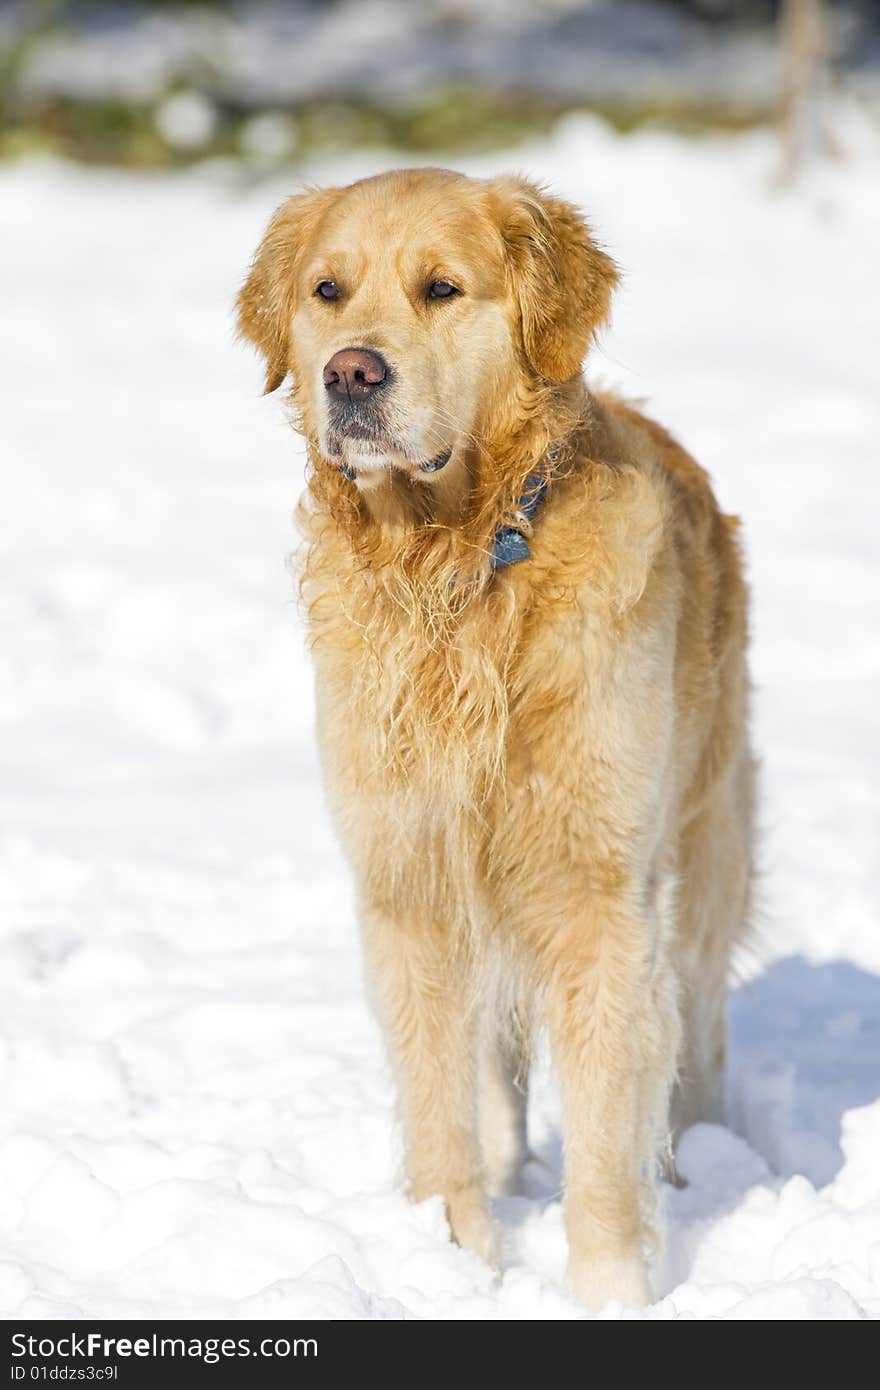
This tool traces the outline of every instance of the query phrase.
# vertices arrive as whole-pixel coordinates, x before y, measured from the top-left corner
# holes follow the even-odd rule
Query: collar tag
[[[532,554],[526,538],[532,534],[532,521],[543,499],[548,487],[547,477],[541,474],[533,473],[528,476],[512,517],[496,529],[491,552],[491,569],[496,571],[529,558]]]

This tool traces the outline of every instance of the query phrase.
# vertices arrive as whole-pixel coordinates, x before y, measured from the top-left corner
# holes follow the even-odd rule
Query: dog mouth
[[[452,449],[443,452],[428,460],[420,461],[418,466],[423,473],[432,473],[437,472],[444,468],[448,463],[452,455]]]
[[[425,474],[433,474],[442,470],[450,461],[454,449],[450,448],[428,457],[418,451],[411,442],[403,439],[372,413],[368,415],[354,404],[334,412],[327,434],[326,455],[348,471],[355,471],[358,466],[368,468],[386,466],[407,468]]]

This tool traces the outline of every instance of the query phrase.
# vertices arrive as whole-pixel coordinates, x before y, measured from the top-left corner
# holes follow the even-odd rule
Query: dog
[[[526,1079],[534,1030],[547,1028],[563,1113],[568,1287],[588,1308],[649,1303],[657,1174],[675,1136],[697,1120],[718,1118],[726,1035],[726,986],[732,953],[749,924],[755,774],[748,738],[747,597],[735,519],[720,513],[707,475],[665,430],[621,399],[587,388],[581,369],[592,338],[606,320],[619,272],[574,206],[518,177],[476,180],[447,170],[402,170],[290,197],[273,216],[237,300],[239,331],[265,359],[267,392],[292,377],[291,404],[309,449],[308,485],[297,516],[305,539],[301,584],[316,671],[318,738],[330,809],[354,874],[368,979],[396,1077],[410,1191],[416,1200],[442,1195],[453,1239],[490,1261],[495,1250],[486,1194],[510,1191],[526,1151]]]

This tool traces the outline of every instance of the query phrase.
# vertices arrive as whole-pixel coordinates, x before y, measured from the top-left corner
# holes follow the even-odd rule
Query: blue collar
[[[505,520],[495,531],[490,554],[490,568],[495,572],[531,557],[531,552],[527,539],[532,533],[531,523],[547,491],[548,479],[547,474],[533,473],[527,476],[515,510],[509,520]],[[340,462],[339,468],[346,478],[354,480],[356,472]],[[558,447],[548,451],[547,458],[551,464],[556,461]]]
[[[527,477],[512,518],[497,528],[493,540],[490,559],[491,569],[496,572],[520,561],[530,558],[531,552],[526,537],[531,535],[531,522],[547,492],[548,480],[545,474],[532,473]]]

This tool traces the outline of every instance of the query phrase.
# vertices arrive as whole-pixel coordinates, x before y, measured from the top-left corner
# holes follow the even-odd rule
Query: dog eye
[[[462,293],[455,286],[448,282],[443,280],[435,280],[428,287],[427,295],[429,299],[448,299]]]
[[[315,290],[315,295],[327,301],[332,301],[338,299],[339,295],[339,289],[335,281],[330,280],[326,280],[319,283]]]

